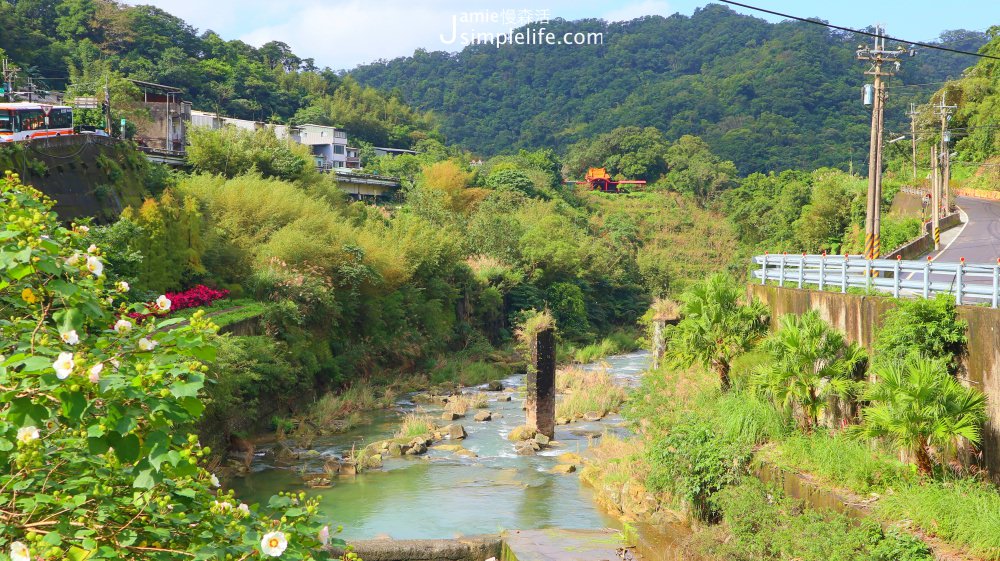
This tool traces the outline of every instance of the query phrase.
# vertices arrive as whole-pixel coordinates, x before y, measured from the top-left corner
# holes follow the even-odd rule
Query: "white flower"
[[[99,258],[95,256],[88,256],[86,263],[87,270],[91,272],[94,276],[98,277],[102,275],[103,271],[103,265]]]
[[[103,370],[104,365],[101,361],[90,368],[89,373],[89,380],[93,383],[97,383],[100,379],[100,375]]]
[[[278,530],[264,535],[260,545],[263,553],[273,557],[277,557],[281,555],[287,547],[287,540],[284,534]]]
[[[138,347],[143,351],[150,351],[157,346],[157,342],[151,340],[143,336],[138,342]]]
[[[242,515],[247,516],[250,514],[249,506],[245,503],[240,503],[238,507],[238,509]]]
[[[88,248],[87,251],[88,253],[93,254],[97,252],[98,250],[97,246],[95,244],[91,244]]]
[[[72,371],[75,365],[73,358],[73,354],[69,352],[61,352],[53,365],[59,379],[66,379]]]
[[[212,486],[216,487],[220,487],[221,486],[220,482],[218,478],[215,474],[211,474],[210,478],[210,482]]]
[[[75,329],[70,331],[62,333],[61,336],[62,341],[70,345],[76,345],[79,341],[79,337]]]
[[[161,311],[169,311],[171,307],[171,301],[164,295],[160,295],[155,301],[157,308]]]
[[[119,281],[116,285],[117,290],[121,292],[128,292],[130,288],[130,285],[125,281]]]
[[[117,359],[113,358],[109,360],[109,361],[115,369],[116,370],[118,370],[120,366],[120,362]]]
[[[89,228],[88,226],[84,225],[77,225],[77,230],[82,233],[88,233],[90,229]]]
[[[318,538],[322,545],[326,547],[329,543],[330,537],[330,533],[329,526],[325,525],[318,533]]]
[[[39,430],[34,426],[26,426],[17,430],[17,441],[23,444],[27,444],[39,438],[40,434]]]
[[[28,546],[19,541],[16,541],[11,544],[10,555],[11,561],[31,561],[30,556],[30,552]]]
[[[133,326],[131,322],[127,320],[123,319],[119,319],[114,325],[114,329],[118,334],[122,335],[126,334],[130,332]]]
[[[71,256],[66,260],[67,264],[71,266],[75,266],[79,261],[81,255],[78,251]]]
[[[221,502],[217,501],[213,501],[216,508],[221,512],[226,512],[232,509],[232,505],[226,501]]]

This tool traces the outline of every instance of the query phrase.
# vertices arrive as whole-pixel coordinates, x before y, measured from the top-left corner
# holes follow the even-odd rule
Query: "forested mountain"
[[[317,68],[313,59],[299,58],[284,42],[272,41],[257,48],[238,40],[226,40],[211,31],[199,32],[184,21],[153,6],[129,6],[110,0],[0,0],[0,58],[7,57],[22,70],[14,84],[20,90],[27,88],[29,77],[35,86],[80,95],[95,95],[108,78],[115,94],[127,96],[128,78],[180,87],[196,109],[215,111],[225,115],[262,121],[307,122],[345,127],[353,138],[379,145],[408,148],[423,138],[436,136],[429,116],[412,110],[395,97],[360,85],[326,68]]]
[[[860,35],[832,32],[820,26],[798,22],[771,23],[736,13],[721,5],[709,5],[690,16],[650,16],[626,22],[554,20],[546,27],[561,37],[566,31],[603,32],[603,45],[515,46],[473,45],[456,54],[419,50],[412,56],[360,66],[349,74],[363,84],[400,92],[407,102],[442,115],[442,130],[450,140],[486,154],[543,146],[562,148],[621,126],[656,127],[671,141],[687,134],[702,136],[717,154],[735,163],[741,173],[792,168],[847,167],[850,159],[863,166],[867,149],[870,112],[861,102],[862,63],[855,60],[855,46],[871,41]],[[970,57],[926,49],[907,61],[891,85],[924,84],[960,76]],[[902,130],[908,101],[924,101],[935,86],[893,89],[887,116],[889,129]],[[984,33],[953,31],[942,34],[942,42],[972,51],[986,42]]]

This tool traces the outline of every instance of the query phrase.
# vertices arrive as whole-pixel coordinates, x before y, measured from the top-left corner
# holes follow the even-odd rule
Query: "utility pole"
[[[916,108],[916,104],[911,103],[908,115],[911,119],[911,139],[912,161],[912,178],[914,183],[914,187],[916,187],[917,173],[917,161],[916,157],[917,151],[916,124],[916,119],[917,113]]]
[[[932,144],[931,149],[931,159],[932,207],[932,232],[934,243],[934,249],[939,251],[940,245],[940,229],[939,225],[940,215],[940,187],[938,163],[937,146]]]
[[[0,67],[0,74],[2,74],[2,82],[0,82],[0,87],[3,91],[3,96],[5,101],[13,101],[13,91],[14,81],[20,69],[9,62],[9,59],[4,58]]]
[[[950,132],[948,129],[948,123],[951,117],[951,111],[958,106],[950,106],[946,105],[946,100],[947,92],[943,92],[941,100],[937,108],[940,119],[941,129],[941,144],[939,157],[941,160],[941,181],[940,185],[942,197],[942,204],[946,215],[950,210],[949,184],[950,180],[950,150],[948,145],[950,140]]]
[[[868,185],[865,230],[865,255],[867,259],[876,259],[880,254],[881,173],[884,108],[886,96],[886,83],[883,79],[892,76],[900,65],[900,58],[907,50],[900,48],[886,51],[884,31],[880,26],[876,26],[876,35],[872,48],[860,44],[856,53],[856,59],[870,62],[871,66],[865,74],[874,76],[874,84],[869,91],[866,84],[866,103],[870,92],[873,105],[870,142]],[[887,70],[882,67],[886,64],[894,64],[894,70]]]
[[[112,131],[111,122],[110,91],[109,93],[109,79],[106,73],[105,75],[104,96],[104,109],[105,131],[110,137]]]

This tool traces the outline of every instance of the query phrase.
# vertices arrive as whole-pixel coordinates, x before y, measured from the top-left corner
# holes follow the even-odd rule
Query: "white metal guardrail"
[[[775,280],[782,287],[790,284],[799,288],[816,287],[820,290],[837,290],[846,293],[850,287],[890,293],[895,297],[918,295],[927,298],[940,293],[954,294],[956,304],[987,303],[997,309],[1000,298],[1000,258],[995,265],[945,262],[892,259],[866,259],[862,256],[792,255],[766,255],[753,256],[753,277],[762,284]]]

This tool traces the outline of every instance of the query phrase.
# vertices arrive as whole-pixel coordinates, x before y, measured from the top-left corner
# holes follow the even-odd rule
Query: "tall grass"
[[[432,371],[430,375],[430,382],[436,385],[452,383],[464,386],[473,386],[483,384],[493,380],[503,379],[511,374],[510,370],[503,365],[479,360],[471,360],[460,358],[452,357],[438,364]]]
[[[736,443],[741,446],[750,447],[760,445],[768,441],[778,439],[788,434],[792,430],[790,419],[782,412],[777,410],[768,402],[754,395],[729,393],[721,396],[716,403],[717,428],[725,441]]]
[[[954,544],[965,546],[975,555],[991,561],[1000,561],[1000,494],[996,487],[986,482],[969,479],[957,479],[950,481],[918,482],[914,481],[896,488],[893,493],[884,495],[877,503],[876,510],[881,517],[891,520],[909,520],[924,531]]]
[[[561,369],[556,376],[556,387],[566,393],[556,404],[556,416],[561,417],[573,418],[589,412],[596,412],[602,416],[619,410],[627,397],[625,389],[616,384],[608,372],[604,370],[585,371],[580,369]]]
[[[830,435],[820,432],[809,435],[795,434],[779,442],[771,449],[764,456],[778,465],[807,471],[836,486],[845,487],[858,494],[881,493],[902,483],[916,481],[912,468],[890,455],[867,444],[842,435]]]
[[[562,350],[561,357],[562,361],[571,360],[576,363],[583,364],[588,364],[609,356],[633,351],[639,348],[638,335],[634,330],[618,330],[597,342],[590,344],[578,349],[571,346]]]
[[[437,426],[434,420],[429,416],[410,413],[405,416],[402,421],[399,428],[395,434],[396,438],[411,438],[425,435],[433,431]]]
[[[393,392],[386,390],[380,396],[376,391],[375,387],[367,381],[360,381],[339,393],[328,393],[324,395],[311,406],[308,413],[308,418],[318,426],[322,427],[334,425],[346,419],[359,412],[388,407],[392,405],[394,397]]]

